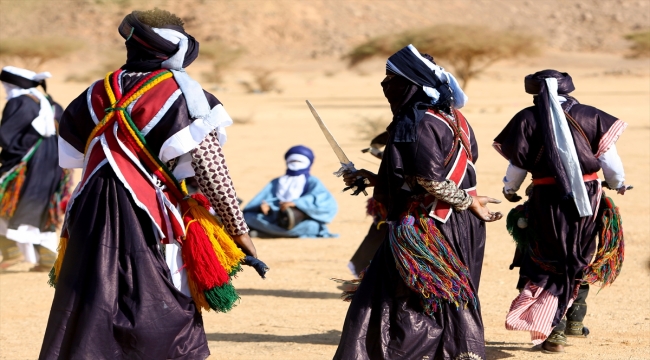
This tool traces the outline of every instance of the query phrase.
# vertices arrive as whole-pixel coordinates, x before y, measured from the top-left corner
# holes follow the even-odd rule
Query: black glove
[[[253,267],[260,276],[261,278],[265,279],[265,275],[270,269],[264,262],[252,256],[248,255],[243,259],[243,264]]]
[[[502,191],[503,194],[506,199],[510,202],[518,202],[523,198],[516,193],[507,193],[504,188]]]

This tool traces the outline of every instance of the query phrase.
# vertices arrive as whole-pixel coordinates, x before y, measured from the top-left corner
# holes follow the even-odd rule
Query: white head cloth
[[[571,132],[563,110],[561,106],[559,97],[557,92],[558,88],[558,83],[556,78],[550,77],[545,79],[549,94],[549,108],[552,120],[553,132],[559,156],[565,170],[570,183],[576,206],[581,217],[590,216],[593,214],[590,199],[587,193],[580,167],[579,160]]]
[[[224,146],[227,140],[227,134],[225,128],[233,124],[233,121],[222,106],[217,106],[211,109],[200,84],[191,78],[185,71],[183,67],[183,63],[188,45],[188,40],[186,36],[179,32],[171,29],[159,28],[152,28],[152,30],[165,39],[175,44],[178,44],[178,51],[172,56],[162,63],[162,67],[170,70],[179,86],[186,101],[190,116],[195,119],[203,119],[216,128],[219,135],[219,142],[221,146]]]
[[[42,137],[49,137],[56,134],[56,129],[54,117],[54,111],[52,106],[43,93],[34,88],[24,89],[12,84],[2,82],[7,94],[7,100],[23,95],[29,94],[39,99],[40,107],[39,114],[32,122],[33,127]],[[32,71],[11,66],[5,66],[2,70],[24,78],[30,80],[39,81],[53,77],[49,72],[36,73]]]
[[[292,201],[300,198],[303,193],[307,180],[307,174],[301,174],[296,176],[284,175],[279,178],[278,187],[276,192],[276,196],[280,201],[285,202]],[[287,168],[292,171],[297,171],[306,169],[311,166],[311,162],[307,156],[300,154],[291,154],[286,158]]]

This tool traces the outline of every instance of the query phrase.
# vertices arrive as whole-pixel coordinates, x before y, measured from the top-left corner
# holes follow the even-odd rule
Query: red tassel
[[[187,233],[186,238],[183,244],[183,250],[182,254],[184,263],[187,267],[188,273],[197,286],[198,290],[202,292],[215,287],[221,286],[229,281],[228,274],[217,258],[211,243],[204,230],[198,222],[193,220],[190,216],[183,216],[187,226]]]

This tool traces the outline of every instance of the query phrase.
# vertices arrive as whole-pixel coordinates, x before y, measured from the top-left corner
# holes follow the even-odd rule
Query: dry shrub
[[[646,30],[648,31],[639,32],[626,35],[625,38],[631,43],[629,48],[629,52],[626,56],[630,58],[645,58],[650,57],[650,30]]]
[[[219,84],[223,82],[223,78],[225,71],[231,67],[241,56],[244,52],[244,50],[240,48],[233,48],[218,40],[214,40],[206,42],[201,42],[199,49],[199,59],[204,60],[210,60],[212,63],[212,70],[202,74],[204,80],[208,82]]]
[[[45,62],[64,57],[82,48],[83,44],[70,38],[58,37],[30,37],[28,38],[9,38],[0,40],[0,58],[7,62],[17,62],[30,69],[34,70],[38,70]]]
[[[362,140],[370,141],[379,134],[385,131],[391,120],[386,118],[382,116],[378,116],[374,117],[363,117],[361,122],[355,124],[355,129],[356,127],[358,137]]]
[[[66,82],[76,82],[87,83],[105,77],[107,73],[116,71],[118,69],[126,62],[126,53],[123,48],[122,50],[108,53],[104,56],[101,64],[92,70],[82,73],[75,73],[68,75],[65,79]]]
[[[277,85],[277,80],[272,75],[274,71],[266,69],[261,68],[257,68],[250,71],[253,77],[253,81],[241,81],[242,85],[248,93],[264,93],[273,91],[282,92]]]
[[[359,45],[343,57],[349,62],[349,66],[353,67],[366,60],[377,56],[388,57],[408,44],[412,44],[422,53],[427,53],[433,56],[437,63],[445,63],[453,69],[455,76],[460,80],[462,88],[466,86],[470,79],[475,78],[491,65],[500,60],[536,55],[540,52],[537,39],[529,35],[514,31],[499,31],[477,26],[439,25],[433,27],[418,29],[377,37]]]

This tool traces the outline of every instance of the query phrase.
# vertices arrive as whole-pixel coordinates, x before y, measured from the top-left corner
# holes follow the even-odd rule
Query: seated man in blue
[[[299,145],[289,149],[285,155],[287,166],[286,174],[271,181],[259,194],[254,197],[244,209],[244,218],[249,227],[255,231],[251,231],[251,236],[270,238],[289,238],[298,237],[305,238],[328,237],[336,237],[337,235],[329,233],[326,224],[332,221],[338,210],[337,203],[331,194],[317,178],[310,175],[310,169],[314,159],[313,153],[309,148]]]

